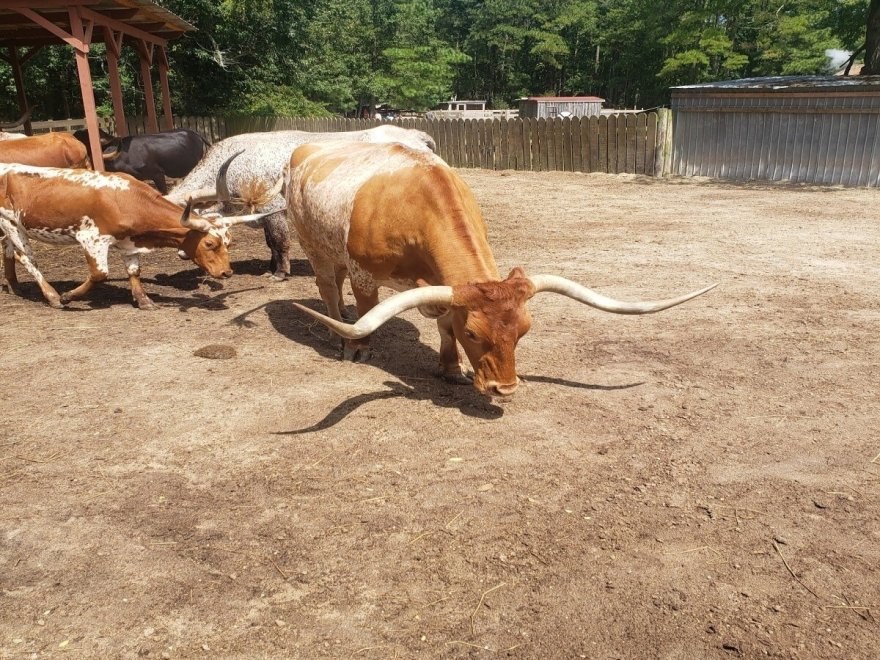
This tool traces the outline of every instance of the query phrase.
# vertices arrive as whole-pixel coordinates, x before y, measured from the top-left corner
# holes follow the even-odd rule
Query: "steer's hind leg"
[[[123,259],[129,278],[133,298],[140,310],[153,310],[157,307],[147,295],[140,279],[140,274],[139,259],[137,254],[123,254]]]
[[[5,287],[13,294],[17,293],[18,282],[15,267],[14,249],[11,240],[7,239],[1,241],[3,249],[4,274],[5,282]]]
[[[14,263],[10,264],[8,260],[10,255],[14,261],[18,261],[36,281],[49,305],[54,308],[62,308],[60,297],[56,290],[47,282],[42,274],[37,268],[32,250],[25,231],[16,213],[3,208],[0,212],[0,233],[5,235],[6,248],[4,246],[4,269],[8,283],[10,270],[12,274],[12,280],[17,284]],[[10,282],[11,288],[15,286]]]

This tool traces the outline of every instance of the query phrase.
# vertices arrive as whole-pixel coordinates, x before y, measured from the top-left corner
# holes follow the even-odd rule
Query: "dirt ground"
[[[720,288],[675,310],[641,318],[606,314],[550,294],[532,300],[533,329],[518,346],[518,368],[525,383],[509,403],[489,403],[469,387],[447,384],[434,377],[439,340],[433,323],[412,311],[387,324],[376,336],[369,365],[342,363],[319,328],[293,309],[291,300],[318,305],[318,292],[298,249],[291,281],[273,284],[262,277],[268,255],[260,232],[239,228],[232,250],[237,274],[220,289],[169,250],[144,259],[145,284],[160,311],[134,310],[120,262],[108,283],[65,311],[50,310],[25,274],[24,299],[0,293],[0,657],[593,658],[876,658],[880,647],[880,215],[880,192],[554,173],[462,171],[484,208],[499,267],[562,274],[620,299],[669,297],[718,280]],[[38,246],[42,270],[64,291],[86,273],[77,250]],[[207,359],[193,354],[211,343],[234,347],[232,359]]]

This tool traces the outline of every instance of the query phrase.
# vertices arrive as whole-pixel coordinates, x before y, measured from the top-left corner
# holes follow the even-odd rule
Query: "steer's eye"
[[[212,240],[206,240],[204,245],[206,249],[210,250],[214,250],[216,247],[216,243]]]
[[[465,328],[464,333],[467,338],[472,341],[477,341],[477,337],[475,333],[471,330],[467,328]]]

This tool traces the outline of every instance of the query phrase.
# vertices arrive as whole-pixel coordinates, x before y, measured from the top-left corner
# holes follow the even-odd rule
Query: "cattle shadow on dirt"
[[[503,415],[503,408],[492,403],[469,386],[448,383],[436,375],[439,361],[438,353],[420,341],[420,333],[417,327],[406,320],[395,318],[387,322],[378,333],[373,344],[373,359],[362,368],[379,368],[401,382],[385,381],[388,389],[356,395],[340,403],[321,420],[308,428],[284,432],[282,434],[308,433],[332,427],[361,406],[376,400],[399,397],[416,401],[427,400],[439,407],[455,407],[464,415],[484,419],[497,419]],[[263,309],[274,329],[289,340],[312,349],[328,360],[340,361],[341,351],[330,339],[329,331],[296,310],[289,300],[277,300],[263,304],[237,316],[230,322],[241,327],[251,327],[256,324],[247,317]],[[324,311],[323,301],[315,299],[296,301],[315,309]]]
[[[398,317],[390,320],[382,327],[373,343],[373,359],[364,368],[374,367],[382,370],[398,380],[383,382],[388,389],[362,393],[344,400],[327,413],[322,419],[307,427],[276,433],[282,435],[291,435],[317,432],[333,427],[359,408],[374,401],[399,397],[416,401],[429,401],[436,406],[457,408],[462,414],[482,419],[499,419],[504,413],[503,407],[494,404],[468,385],[448,383],[437,375],[438,352],[421,341],[419,329],[412,323]],[[255,312],[264,309],[270,322],[277,332],[289,340],[310,348],[329,360],[340,361],[341,349],[329,340],[330,334],[321,324],[308,318],[293,307],[290,300],[277,300],[264,303],[237,316],[230,322],[241,327],[253,327],[257,324],[249,318]],[[544,383],[566,387],[602,391],[612,391],[632,388],[645,384],[641,382],[618,385],[598,385],[539,375],[521,375],[527,387],[529,383]],[[324,311],[323,302],[316,299],[296,301],[313,309]]]

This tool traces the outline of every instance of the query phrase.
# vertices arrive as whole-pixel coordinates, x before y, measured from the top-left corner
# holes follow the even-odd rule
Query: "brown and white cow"
[[[8,286],[14,293],[17,285],[15,262],[21,263],[38,283],[48,303],[57,308],[70,301],[82,297],[97,283],[108,277],[108,251],[111,246],[120,252],[129,277],[134,299],[142,310],[154,308],[140,281],[139,254],[163,247],[178,248],[212,277],[221,278],[232,276],[228,250],[230,224],[258,220],[260,216],[222,217],[216,214],[200,216],[192,214],[192,202],[184,208],[164,198],[147,184],[125,174],[100,174],[92,171],[34,167],[19,165],[0,165],[0,240],[4,245],[4,272]],[[60,296],[37,269],[29,238],[55,244],[78,244],[84,249],[90,272],[89,278],[80,286]]]
[[[710,290],[714,285],[673,299],[632,303],[613,300],[557,275],[527,276],[518,266],[502,281],[488,242],[486,226],[472,192],[453,170],[434,153],[414,150],[400,144],[333,143],[300,146],[292,155],[287,208],[298,238],[316,273],[316,281],[330,317],[297,305],[346,339],[344,356],[356,360],[369,356],[369,336],[386,321],[402,312],[416,307],[425,315],[437,319],[441,340],[440,359],[443,376],[458,381],[463,377],[457,344],[461,344],[473,368],[475,388],[486,395],[509,396],[518,388],[514,350],[519,339],[531,328],[531,318],[525,303],[538,293],[555,292],[601,310],[623,314],[646,314],[673,307]],[[342,284],[347,273],[350,279],[360,318],[353,326],[342,320]],[[379,303],[377,287],[381,285],[402,291]]]
[[[84,168],[91,169],[91,164],[85,147],[70,133],[49,133],[15,140],[0,141],[0,163],[14,163],[39,167],[78,168]]]

